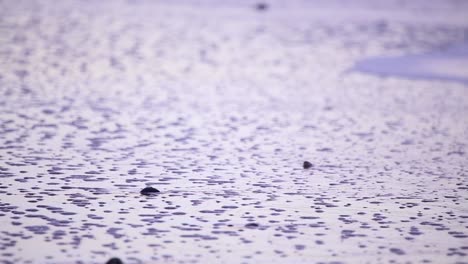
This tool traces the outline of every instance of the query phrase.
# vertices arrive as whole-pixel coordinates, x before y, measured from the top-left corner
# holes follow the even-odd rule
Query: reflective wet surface
[[[468,263],[468,88],[465,83],[445,78],[405,78],[395,74],[380,76],[354,70],[356,63],[371,58],[440,53],[468,40],[467,3],[457,1],[367,2],[265,2],[231,1],[223,3],[182,1],[169,3],[138,1],[109,2],[1,1],[0,6],[0,261],[4,263],[103,263],[115,256],[127,263]],[[150,195],[139,194],[148,185],[161,191]],[[304,160],[313,165],[303,170]],[[449,71],[437,64],[428,66]]]
[[[360,72],[365,72],[382,76],[395,76],[404,77],[412,79],[417,78],[431,80],[429,79],[439,80],[454,81],[464,83],[468,83],[468,44],[442,49],[444,50],[425,54],[395,56],[397,57],[383,57],[367,58],[356,63],[353,70]]]

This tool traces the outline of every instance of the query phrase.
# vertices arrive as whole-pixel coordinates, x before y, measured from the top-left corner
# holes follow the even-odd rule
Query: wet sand
[[[372,1],[286,2],[273,1],[260,8],[256,2],[179,1],[170,3],[143,1],[101,2],[81,1],[5,1],[0,4],[0,263],[103,263],[115,256],[127,263],[468,263],[468,88],[466,82],[425,74],[411,79],[401,71],[358,71],[356,65],[371,58],[406,57],[421,54],[441,54],[468,40],[468,4],[457,1],[389,1],[379,4]],[[427,63],[450,77],[459,74],[460,70]],[[139,191],[150,185],[161,192],[144,196]],[[313,164],[309,169],[302,168],[305,160]]]

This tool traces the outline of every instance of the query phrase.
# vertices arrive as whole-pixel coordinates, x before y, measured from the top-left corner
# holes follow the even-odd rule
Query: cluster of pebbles
[[[468,263],[468,88],[462,83],[433,80],[416,80],[374,76],[348,71],[356,61],[370,56],[401,55],[439,49],[468,40],[468,23],[464,18],[467,5],[459,1],[384,1],[379,6],[368,1],[332,1],[315,5],[308,1],[271,1],[263,3],[231,1],[220,3],[206,0],[163,3],[157,1],[3,1],[0,5],[0,263],[406,263]],[[426,17],[412,16],[410,12],[423,10]]]

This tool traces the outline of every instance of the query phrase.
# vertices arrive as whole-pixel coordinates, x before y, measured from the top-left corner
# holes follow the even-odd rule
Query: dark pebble
[[[143,189],[139,192],[143,195],[149,195],[161,192],[157,189],[152,187],[147,187]]]
[[[307,169],[312,167],[313,165],[313,164],[307,161],[304,161],[303,166],[304,169]]]
[[[113,258],[109,259],[106,263],[107,264],[123,264],[123,261],[118,258]]]
[[[259,224],[255,223],[249,223],[244,226],[247,228],[255,228],[259,227]]]
[[[255,7],[256,9],[256,10],[260,11],[264,11],[268,9],[268,5],[265,3],[257,3]]]

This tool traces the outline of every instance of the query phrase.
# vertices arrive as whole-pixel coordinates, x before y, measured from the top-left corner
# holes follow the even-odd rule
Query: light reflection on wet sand
[[[103,263],[115,255],[128,263],[351,263],[378,262],[453,263],[467,261],[468,185],[467,173],[468,91],[464,83],[430,79],[412,80],[395,77],[381,77],[348,71],[357,61],[376,56],[420,54],[467,41],[468,24],[463,15],[463,3],[439,1],[419,5],[436,19],[411,18],[407,10],[392,2],[370,8],[367,2],[356,3],[357,16],[350,15],[338,1],[314,10],[312,4],[271,4],[259,13],[251,2],[233,3],[220,6],[152,3],[143,1],[122,2],[20,2],[14,6],[6,2],[0,17],[0,214],[0,261],[7,263]],[[154,196],[142,196],[139,190],[150,185],[162,192]],[[306,159],[314,165],[308,169],[301,168]],[[325,17],[319,10],[333,14]]]

